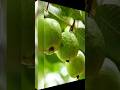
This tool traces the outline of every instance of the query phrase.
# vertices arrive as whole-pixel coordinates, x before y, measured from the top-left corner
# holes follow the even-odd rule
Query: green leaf
[[[47,17],[56,19],[60,24],[63,31],[64,29],[68,24],[69,26],[69,17],[67,17],[61,14],[61,8],[60,7],[56,7],[52,4],[49,4],[49,6],[48,13],[49,13]]]
[[[99,73],[99,74],[92,78],[86,79],[85,86],[86,86],[86,90],[115,90],[113,89],[117,90],[120,90],[120,73],[117,67],[114,62],[113,63],[110,59],[106,58]]]
[[[100,5],[109,4],[110,6],[110,4],[115,5],[116,5],[120,6],[120,0],[96,0],[98,1],[98,5]]]
[[[115,62],[119,69],[120,71],[120,8],[119,6],[111,5],[103,5],[98,7],[97,6],[96,12],[95,19],[98,25],[101,30],[102,34],[103,34],[106,46],[106,55],[109,57]]]
[[[79,49],[83,51],[85,54],[85,29],[81,28],[75,29],[75,32],[74,32],[76,36],[79,43]]]
[[[87,23],[86,24],[86,33],[85,40],[86,40],[85,44],[86,42],[85,46],[85,50],[87,51],[85,55],[86,61],[85,60],[86,64],[86,77],[92,77],[90,76],[94,77],[94,75],[96,75],[100,69],[104,60],[105,57],[104,52],[105,47],[104,43],[104,39],[102,34],[94,19],[90,17],[87,17],[86,19]]]
[[[62,6],[60,7],[61,9],[61,15],[64,16],[71,17],[77,20],[81,20],[81,16],[80,18],[81,15],[80,10],[75,9],[67,7]]]
[[[86,12],[82,11],[80,11],[80,17],[81,19],[79,20],[83,21],[83,24],[85,22],[85,18]]]
[[[46,2],[40,1],[38,1],[38,11],[39,9],[38,14],[43,14],[44,12],[44,10],[46,6]]]
[[[48,17],[51,17],[57,19],[61,24],[62,26],[64,23],[65,26],[63,27],[67,27],[66,26],[65,24],[70,25],[71,25],[69,20],[71,20],[68,18],[72,18],[76,20],[80,20],[84,21],[85,19],[85,13],[86,12],[75,9],[62,6],[61,6],[50,4],[49,7],[48,11],[49,13]]]
[[[59,59],[55,53],[51,55],[45,55],[46,58],[49,63],[54,64],[62,61],[60,60]]]

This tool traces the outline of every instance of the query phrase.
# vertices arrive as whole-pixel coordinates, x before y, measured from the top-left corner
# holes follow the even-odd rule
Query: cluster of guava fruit
[[[65,28],[65,30],[62,30],[60,25],[58,21],[54,19],[42,16],[41,14],[40,16],[38,16],[37,20],[38,36],[38,50],[42,53],[49,55],[50,55],[54,53],[55,53],[58,57],[65,65],[70,76],[74,78],[78,78],[79,80],[80,76],[80,75],[84,75],[85,71],[85,58],[84,53],[80,50],[79,49],[79,44],[77,39],[73,31],[70,30]]]

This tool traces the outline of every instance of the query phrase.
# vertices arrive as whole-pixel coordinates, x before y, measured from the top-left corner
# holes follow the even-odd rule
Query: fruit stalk
[[[73,29],[75,25],[75,18],[71,27],[70,26],[70,31],[73,31]]]

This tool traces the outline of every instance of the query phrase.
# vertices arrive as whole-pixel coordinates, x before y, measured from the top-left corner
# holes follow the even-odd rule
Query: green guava
[[[62,32],[60,25],[55,19],[47,18],[41,17],[43,16],[38,16],[37,24],[38,32],[38,47],[39,51],[43,52],[47,54],[53,54],[59,47],[61,42],[62,36],[61,34]]]
[[[78,41],[76,37],[73,32],[66,31],[62,33],[62,39],[60,47],[56,52],[57,55],[59,59],[63,61],[63,62],[68,61],[68,63],[70,59],[75,57],[77,55],[79,46]]]
[[[70,76],[74,78],[77,78],[75,77],[79,78],[79,75],[83,75],[81,74],[85,73],[85,57],[83,53],[79,50],[77,56],[76,57],[71,59],[69,63],[68,61],[66,64],[67,70]]]

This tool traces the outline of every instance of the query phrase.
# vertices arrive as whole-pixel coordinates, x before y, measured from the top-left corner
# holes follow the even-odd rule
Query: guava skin
[[[62,31],[59,23],[54,19],[41,17],[38,17],[38,47],[39,51],[43,52],[47,54],[52,54],[59,48],[61,41],[62,36],[61,35]]]
[[[67,70],[71,77],[75,78],[79,78],[79,75],[83,74],[85,71],[85,57],[83,53],[79,50],[79,51],[76,57],[70,60],[70,62],[66,63]]]
[[[66,61],[69,62],[69,60],[73,58],[77,55],[78,51],[78,47],[79,47],[78,41],[76,37],[73,32],[66,31],[62,33],[62,39],[60,47],[56,53],[58,57],[61,61],[66,62]]]

